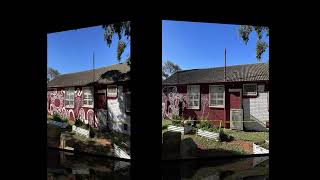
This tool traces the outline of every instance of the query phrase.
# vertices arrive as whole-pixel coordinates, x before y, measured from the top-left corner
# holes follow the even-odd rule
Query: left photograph
[[[47,34],[47,146],[52,147],[109,156],[113,156],[126,159],[130,159],[130,108],[131,96],[129,84],[130,78],[130,22],[119,22],[121,23],[110,24]]]

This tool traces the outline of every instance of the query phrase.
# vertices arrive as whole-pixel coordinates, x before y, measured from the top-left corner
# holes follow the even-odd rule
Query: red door
[[[241,97],[241,90],[235,89],[237,90],[231,90],[231,93],[229,90],[229,106],[227,115],[227,119],[229,119],[228,128],[234,129],[243,130],[242,117],[241,119],[242,114]]]
[[[98,99],[97,108],[100,109],[106,109],[106,97],[105,93],[98,93]]]
[[[230,92],[229,105],[230,103],[230,109],[241,109],[241,93],[237,91],[238,92]]]

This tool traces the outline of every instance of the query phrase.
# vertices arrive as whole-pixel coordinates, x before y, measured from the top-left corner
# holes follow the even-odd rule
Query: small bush
[[[208,120],[204,120],[200,121],[200,123],[196,125],[196,127],[202,130],[212,132],[219,132],[219,130],[211,124],[210,124]]]
[[[183,126],[183,124],[182,120],[172,120],[172,124],[175,126]]]
[[[166,125],[162,125],[162,130],[164,130],[168,128],[168,127],[167,123]]]
[[[79,119],[76,119],[75,124],[75,126],[88,130],[89,130],[90,127],[89,124],[86,124]]]
[[[223,131],[225,130],[221,129],[219,133],[219,138],[221,142],[229,142],[233,140],[235,139],[230,135]]]
[[[96,134],[92,127],[90,125],[89,127],[89,136],[90,138],[94,138],[96,135]]]
[[[55,113],[54,113],[52,117],[52,120],[55,121],[59,122],[63,122],[63,121],[59,114]]]
[[[188,133],[192,135],[196,134],[197,130],[196,128],[192,127],[192,130]]]

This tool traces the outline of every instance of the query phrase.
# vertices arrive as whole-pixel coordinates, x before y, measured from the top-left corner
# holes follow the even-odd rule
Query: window
[[[83,88],[83,106],[88,107],[93,107],[93,93],[92,88],[91,88],[85,87],[87,88]]]
[[[130,112],[131,102],[131,93],[129,92],[128,91],[125,95],[125,104],[126,112]]]
[[[243,95],[248,96],[256,96],[257,94],[257,84],[244,84],[243,87]]]
[[[69,108],[73,108],[74,106],[74,88],[67,88],[65,92],[65,107]]]
[[[187,86],[188,102],[188,108],[191,109],[199,109],[200,105],[200,86],[198,85],[189,85],[191,86]]]
[[[223,85],[210,85],[209,90],[210,91],[209,96],[209,106],[212,107],[219,107],[224,108],[225,96],[225,90]]]
[[[107,97],[117,97],[117,86],[115,85],[111,85],[107,87]]]

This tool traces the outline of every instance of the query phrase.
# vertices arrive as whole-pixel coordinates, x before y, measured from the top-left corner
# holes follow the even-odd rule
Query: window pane
[[[223,93],[219,93],[218,96],[218,98],[223,98]]]
[[[193,106],[193,102],[191,101],[189,101],[189,107],[192,107]]]
[[[223,100],[218,100],[218,105],[223,105]]]
[[[193,98],[193,96],[191,95],[189,95],[189,99],[192,100]]]
[[[196,106],[198,106],[198,101],[194,101],[194,106],[198,107]]]
[[[196,95],[195,94],[194,99],[198,99],[199,97],[200,96]]]

